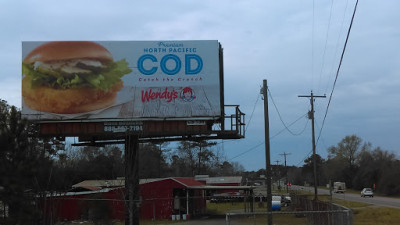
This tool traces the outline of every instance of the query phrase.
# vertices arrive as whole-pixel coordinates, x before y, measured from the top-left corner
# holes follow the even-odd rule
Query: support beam
[[[138,157],[139,141],[138,136],[134,135],[127,135],[125,141],[125,150],[124,154],[125,158],[125,210],[126,214],[125,225],[139,225],[139,194],[140,196],[139,190],[138,161],[139,163]]]

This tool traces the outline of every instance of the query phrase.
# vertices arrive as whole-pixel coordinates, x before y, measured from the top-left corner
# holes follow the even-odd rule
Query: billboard
[[[200,41],[64,41],[42,42],[22,42],[22,111],[23,117],[33,120],[99,120],[103,119],[134,120],[165,118],[175,118],[184,119],[199,118],[208,119],[222,116],[221,91],[222,77],[220,70],[219,43],[215,40],[204,40]]]

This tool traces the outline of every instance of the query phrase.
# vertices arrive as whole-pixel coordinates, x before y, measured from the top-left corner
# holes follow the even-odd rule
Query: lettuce
[[[115,84],[121,81],[121,77],[132,72],[127,61],[125,59],[119,60],[121,61],[112,62],[104,69],[100,71],[94,71],[90,73],[80,74],[65,74],[60,71],[52,70],[44,70],[46,69],[35,70],[32,64],[22,64],[22,72],[25,76],[29,77],[32,82],[32,87],[43,86],[47,86],[52,88],[59,89],[79,88],[84,86],[88,86],[92,88],[99,89],[107,91]]]

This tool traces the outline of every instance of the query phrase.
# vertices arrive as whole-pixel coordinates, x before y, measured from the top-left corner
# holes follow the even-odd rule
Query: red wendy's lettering
[[[166,99],[168,103],[169,102],[170,102],[178,97],[178,92],[174,90],[168,91],[168,88],[164,88],[166,89],[162,92],[160,91],[153,91],[153,89],[145,90],[147,91],[142,90],[141,92],[142,94],[141,98],[142,102],[159,99]]]

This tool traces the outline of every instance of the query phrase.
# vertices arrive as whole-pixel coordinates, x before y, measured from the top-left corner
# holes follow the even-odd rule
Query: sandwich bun
[[[86,88],[68,89],[62,90],[45,87],[32,88],[29,80],[26,76],[22,81],[22,94],[24,97],[24,103],[30,108],[38,111],[55,113],[60,114],[73,114],[87,112],[105,108],[114,104],[117,92],[122,89],[123,84],[122,81],[114,85],[111,90],[107,92],[100,90],[90,89]]]
[[[97,59],[104,62],[113,60],[111,53],[104,47],[94,42],[84,41],[57,41],[53,42],[48,42],[44,44],[39,46],[30,52],[24,59],[24,63],[33,63],[37,61],[45,62],[49,61],[53,61],[75,59],[79,59],[88,58]]]

